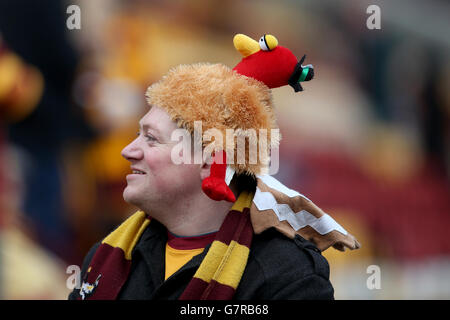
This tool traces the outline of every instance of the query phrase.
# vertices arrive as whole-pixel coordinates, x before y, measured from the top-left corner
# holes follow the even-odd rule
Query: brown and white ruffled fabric
[[[257,176],[257,186],[250,210],[250,214],[254,232],[258,234],[271,227],[273,227],[290,238],[294,238],[296,234],[313,243],[317,246],[320,251],[324,251],[331,246],[340,251],[345,251],[346,247],[352,250],[360,248],[361,246],[354,236],[349,233],[329,215],[322,210],[309,199],[296,191],[288,188],[273,177],[269,175]]]

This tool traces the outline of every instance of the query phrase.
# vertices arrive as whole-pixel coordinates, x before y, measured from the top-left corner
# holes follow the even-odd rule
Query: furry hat
[[[213,200],[225,200],[234,202],[235,198],[228,186],[234,173],[240,174],[257,175],[268,173],[271,148],[278,147],[280,138],[270,89],[289,84],[297,91],[303,90],[299,82],[311,80],[314,74],[312,64],[305,67],[301,65],[305,57],[299,62],[290,50],[278,45],[277,39],[271,35],[264,35],[259,42],[239,33],[233,40],[235,48],[243,55],[242,61],[232,69],[222,64],[201,63],[190,65],[181,65],[172,69],[159,81],[148,88],[146,94],[147,101],[150,106],[156,105],[166,110],[179,127],[187,129],[191,134],[195,133],[195,121],[201,121],[202,131],[214,130],[221,133],[222,140],[215,135],[213,141],[202,141],[202,146],[214,151],[210,177],[203,180],[202,189]],[[251,152],[252,146],[257,148],[256,156]],[[240,140],[244,150],[238,150]]]

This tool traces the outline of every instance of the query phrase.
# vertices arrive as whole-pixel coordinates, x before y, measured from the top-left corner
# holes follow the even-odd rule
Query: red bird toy
[[[288,49],[279,45],[277,39],[271,35],[265,35],[260,38],[259,43],[253,39],[243,34],[236,34],[233,40],[235,48],[245,57],[232,69],[241,74],[258,80],[264,83],[270,88],[277,88],[288,84],[292,86],[296,92],[303,91],[300,82],[312,80],[314,74],[314,69],[312,65],[303,66],[302,64],[306,56],[304,55],[299,62],[295,55]]]
[[[299,82],[312,80],[314,76],[314,69],[311,64],[304,66],[302,64],[305,59],[305,54],[298,62],[295,55],[288,49],[278,45],[278,40],[272,35],[265,35],[260,38],[259,42],[243,34],[236,34],[233,40],[234,46],[245,57],[232,69],[242,75],[250,77],[260,81],[270,88],[277,88],[289,84],[296,92],[304,90]],[[203,191],[212,199],[219,201],[223,200],[235,202],[235,196],[225,181],[226,173],[226,153],[222,151],[214,156],[210,172],[210,176],[204,179],[202,185]],[[225,161],[218,161],[219,158]]]

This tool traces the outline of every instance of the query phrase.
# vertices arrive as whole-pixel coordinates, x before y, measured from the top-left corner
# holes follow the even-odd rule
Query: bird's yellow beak
[[[259,51],[260,49],[259,43],[255,40],[243,34],[236,34],[233,39],[234,47],[245,57],[249,56]]]

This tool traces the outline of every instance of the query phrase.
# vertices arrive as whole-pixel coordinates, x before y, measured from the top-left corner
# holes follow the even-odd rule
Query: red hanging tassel
[[[235,202],[236,200],[235,196],[231,190],[228,186],[225,181],[226,171],[226,152],[222,150],[217,154],[216,152],[213,157],[213,162],[211,166],[210,172],[210,176],[204,179],[202,183],[202,189],[207,196],[214,200],[218,201],[225,200],[231,202]],[[221,158],[220,156],[224,157],[222,163],[218,164],[216,160]]]

